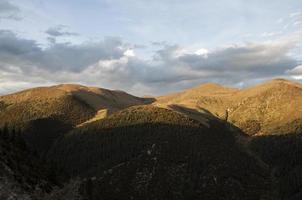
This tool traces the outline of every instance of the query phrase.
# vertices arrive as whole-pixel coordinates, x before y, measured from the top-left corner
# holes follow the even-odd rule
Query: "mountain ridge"
[[[226,120],[242,129],[250,135],[261,134],[274,134],[275,129],[278,127],[302,118],[302,114],[298,111],[302,110],[302,84],[284,79],[274,79],[257,85],[242,89],[231,89],[220,86],[209,84],[210,88],[222,90],[219,94],[215,90],[203,91],[203,85],[186,90],[172,95],[162,96],[158,98],[153,104],[162,107],[170,108],[176,105],[192,109],[198,112],[202,112],[202,109],[205,109],[213,115],[221,119]],[[250,126],[259,127],[253,130],[252,130]]]
[[[105,89],[96,87],[90,87],[77,84],[62,84],[46,87],[41,87],[24,90],[16,93],[0,96],[0,109],[2,108],[0,115],[5,116],[1,122],[8,121],[15,117],[14,105],[16,105],[18,112],[25,116],[16,120],[18,122],[27,120],[51,117],[56,119],[61,116],[71,123],[72,126],[80,126],[103,118],[128,107],[139,105],[151,104],[159,107],[171,109],[184,114],[195,119],[199,119],[203,121],[202,113],[207,113],[223,120],[227,120],[231,123],[241,128],[250,135],[268,134],[287,129],[285,124],[292,124],[301,119],[302,103],[302,84],[284,79],[273,79],[257,85],[242,89],[225,87],[216,83],[207,83],[196,86],[183,91],[153,98],[149,97],[137,97],[122,91]],[[7,121],[6,109],[10,113]],[[79,117],[72,119],[74,115],[79,115]],[[69,104],[73,106],[69,107],[63,106]],[[79,108],[79,110],[71,111],[75,108]],[[51,107],[47,112],[47,106]],[[33,109],[32,113],[29,109]]]
[[[8,95],[0,96],[0,128],[6,126],[16,129],[21,129],[26,133],[24,136],[27,143],[36,151],[43,155],[46,153],[53,142],[67,131],[82,125],[105,117],[113,113],[131,106],[145,104],[153,100],[149,98],[141,98],[119,91],[114,91],[101,88],[90,87],[74,84],[61,84],[55,86],[32,88]]]
[[[302,102],[302,88],[300,83],[277,79],[244,89],[234,89],[211,83],[200,85],[179,93],[153,98],[141,98],[123,92],[72,84],[63,84],[49,87],[35,88],[0,97],[0,125],[4,126],[0,131],[0,148],[2,156],[0,163],[9,164],[10,176],[4,175],[0,181],[0,185],[8,185],[0,192],[0,196],[7,193],[32,200],[38,195],[42,200],[79,199],[173,199],[231,199],[240,200],[265,199],[269,200],[282,199],[301,199],[302,195],[301,169],[302,119],[300,110]],[[21,174],[31,167],[41,168],[41,173]],[[12,141],[27,147],[28,151],[23,152]],[[28,185],[32,188],[38,187],[38,191],[34,189],[25,192],[22,185]],[[47,187],[39,193],[39,183],[44,183]],[[32,161],[23,158],[26,153]],[[22,164],[21,172],[17,164]],[[21,122],[22,128],[18,126]]]

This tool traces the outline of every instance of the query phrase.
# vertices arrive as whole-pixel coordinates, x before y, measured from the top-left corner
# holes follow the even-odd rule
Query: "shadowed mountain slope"
[[[230,126],[217,119],[215,120],[207,115],[203,116],[208,120],[206,125],[171,110],[149,106],[137,106],[123,110],[105,118],[76,129],[67,134],[56,142],[49,153],[48,158],[57,162],[64,171],[72,177],[80,176],[84,178],[81,184],[82,195],[90,199],[197,199],[259,199],[268,195],[270,183],[268,170],[236,144],[235,135],[241,133],[236,129],[229,130]]]
[[[47,167],[35,156],[27,149],[24,142],[20,136],[20,133],[13,131],[9,133],[7,129],[3,130],[0,129],[0,200],[37,200],[42,199],[46,193],[50,192],[55,184],[55,177]]]
[[[302,131],[298,132],[292,132],[291,134],[281,135],[269,135],[253,137],[249,144],[249,149],[255,153],[263,162],[267,163],[271,171],[272,193],[279,198],[275,199],[284,199],[297,200],[302,199]]]

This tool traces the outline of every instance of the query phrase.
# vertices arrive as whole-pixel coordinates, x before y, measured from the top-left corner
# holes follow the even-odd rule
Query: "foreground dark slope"
[[[265,162],[269,165],[271,173],[272,185],[272,192],[280,199],[298,200],[302,199],[302,131],[298,132],[292,132],[291,134],[283,135],[279,135],[259,136],[252,138],[249,144],[249,148]]]
[[[47,193],[51,191],[53,187],[56,183],[55,178],[55,174],[52,174],[52,171],[46,166],[35,156],[26,148],[25,143],[22,139],[17,132],[9,132],[5,129],[6,130],[0,130],[0,200],[39,200],[43,198]]]
[[[205,115],[207,125],[203,124],[170,110],[148,106],[139,106],[130,108],[114,114],[107,118],[100,120],[77,129],[66,135],[53,146],[49,154],[49,159],[56,161],[63,170],[72,177],[80,176],[85,179],[81,183],[80,191],[83,196],[89,199],[215,199],[259,199],[269,195],[269,174],[265,166],[239,148],[234,139],[234,134],[241,134],[235,130],[231,131],[228,125]]]
[[[32,149],[44,155],[52,144],[59,136],[77,126],[95,119],[106,117],[107,115],[122,109],[135,105],[139,105],[149,103],[150,99],[139,98],[121,91],[113,91],[105,89],[92,87],[88,87],[72,84],[65,84],[56,86],[35,88],[0,97],[0,128],[6,125],[12,128],[21,129],[26,133],[25,137],[26,141]]]

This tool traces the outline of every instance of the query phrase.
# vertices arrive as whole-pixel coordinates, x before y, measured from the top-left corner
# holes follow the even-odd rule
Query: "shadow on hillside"
[[[207,121],[213,120],[221,123],[225,125],[227,129],[231,130],[234,136],[248,137],[249,136],[240,129],[240,128],[228,121],[223,120],[219,118],[208,110],[204,108],[195,109],[186,107],[181,105],[173,104],[168,106],[171,108],[171,109],[183,114],[206,125],[209,122]]]
[[[260,156],[260,158],[270,166],[273,179],[275,180],[273,188],[280,198],[281,199],[302,199],[302,138],[302,134],[296,134],[292,133],[287,135],[278,135],[260,136],[254,137],[250,143],[250,149]]]
[[[36,153],[37,154],[42,158],[44,157],[47,152],[56,140],[67,132],[71,130],[72,130],[72,126],[63,122],[62,121],[51,118],[43,118],[34,120],[28,122],[23,125],[24,126],[22,132],[23,137],[27,145],[31,151]]]
[[[56,142],[48,155],[48,159],[56,162],[68,174],[72,177],[105,177],[96,186],[90,187],[89,191],[83,190],[96,198],[104,197],[106,199],[123,199],[122,196],[133,196],[138,199],[154,195],[158,195],[155,199],[180,199],[174,194],[179,193],[183,200],[192,197],[202,197],[208,199],[213,199],[223,196],[235,196],[239,199],[244,199],[248,196],[257,197],[261,196],[266,185],[268,173],[255,163],[253,158],[245,153],[238,147],[232,134],[225,128],[225,124],[215,121],[210,121],[210,129],[203,126],[181,126],[174,124],[148,123],[104,129],[83,129],[79,131],[73,131]],[[138,192],[136,188],[141,188],[142,193]],[[141,186],[145,183],[149,186]],[[251,189],[251,185],[256,189]]]
[[[169,109],[170,108],[176,111],[184,114],[194,119],[199,121],[209,117],[213,118],[217,118],[209,111],[203,108],[202,107],[201,113],[198,109],[189,108],[181,105],[175,104],[171,104],[173,105],[169,105]]]
[[[142,97],[143,100],[145,105],[154,103],[156,100],[156,98],[150,97]]]
[[[171,108],[188,116],[199,121],[202,119],[211,117],[227,125],[235,137],[240,135],[238,142],[244,145],[247,141],[251,140],[247,148],[251,149],[262,161],[270,165],[275,182],[273,187],[278,198],[285,199],[302,199],[302,135],[301,120],[295,120],[276,129],[275,133],[282,133],[285,135],[274,135],[251,137],[232,123],[219,119],[210,112],[204,109],[204,114],[196,110],[176,105],[172,105]]]
[[[98,110],[106,108],[120,108],[118,109],[126,108],[131,106],[140,105],[144,105],[153,103],[155,100],[155,98],[148,98],[150,97],[142,98],[134,96],[133,96],[122,91],[112,91],[106,90],[106,93],[102,95],[94,93],[95,92],[83,90],[78,90],[80,91],[72,91],[72,94],[80,101],[91,108],[95,109],[93,110]],[[124,102],[124,98],[128,99]]]

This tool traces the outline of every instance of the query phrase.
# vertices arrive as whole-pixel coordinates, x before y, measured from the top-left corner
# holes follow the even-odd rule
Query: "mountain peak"
[[[213,89],[220,88],[225,88],[225,87],[219,84],[212,82],[207,82],[209,83],[204,83],[197,86],[196,88],[210,88],[208,89],[213,88]]]
[[[266,89],[270,88],[274,88],[278,89],[286,87],[284,88],[301,88],[302,90],[302,84],[297,82],[285,79],[279,78],[271,80],[270,80],[264,83],[259,85],[258,87],[262,88],[266,88]]]
[[[273,79],[266,82],[263,84],[285,84],[298,85],[302,85],[298,83],[297,82],[286,79],[280,78],[275,78],[277,79]]]
[[[204,94],[207,95],[205,94],[213,95],[227,93],[236,91],[239,89],[226,87],[224,86],[216,83],[210,82],[209,83],[205,83],[187,90],[184,92],[192,92],[192,91]]]
[[[52,87],[56,89],[62,90],[68,92],[83,90],[89,90],[93,87],[88,87],[83,85],[71,83],[66,83],[68,84],[61,84],[53,86]]]
[[[288,80],[283,78],[274,78],[276,79],[272,79],[271,82],[292,82]]]

